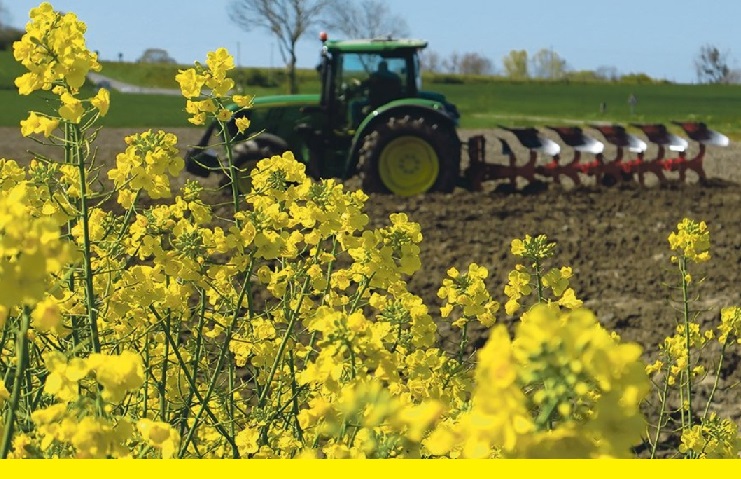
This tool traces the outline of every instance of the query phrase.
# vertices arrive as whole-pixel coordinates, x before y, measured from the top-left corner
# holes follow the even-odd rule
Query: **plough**
[[[729,146],[728,137],[708,128],[703,122],[671,122],[683,130],[688,138],[699,145],[695,156],[688,158],[689,140],[671,133],[664,124],[630,124],[634,128],[639,129],[650,143],[656,145],[656,155],[646,159],[647,142],[626,131],[625,127],[615,124],[593,124],[588,127],[599,132],[606,142],[615,147],[615,156],[609,159],[605,157],[605,143],[587,134],[578,126],[550,126],[545,128],[555,133],[562,143],[573,151],[569,162],[562,162],[561,145],[534,128],[514,128],[500,127],[505,131],[511,133],[529,153],[527,161],[521,162],[505,138],[498,137],[503,155],[509,159],[507,164],[486,163],[485,158],[485,138],[481,135],[470,137],[468,143],[469,166],[464,173],[469,188],[478,191],[482,189],[483,182],[493,180],[506,180],[499,189],[514,191],[518,188],[518,178],[526,182],[525,188],[536,189],[545,185],[544,180],[550,180],[557,184],[563,184],[564,179],[574,186],[582,185],[585,177],[594,179],[597,184],[612,186],[619,182],[637,180],[640,185],[644,186],[649,175],[655,177],[660,184],[670,181],[667,172],[677,172],[679,181],[686,182],[688,170],[694,172],[701,182],[706,180],[703,161],[707,146]],[[636,156],[625,159],[626,150]],[[584,154],[592,156],[591,162],[583,159]],[[676,156],[667,157],[667,151],[675,152]]]

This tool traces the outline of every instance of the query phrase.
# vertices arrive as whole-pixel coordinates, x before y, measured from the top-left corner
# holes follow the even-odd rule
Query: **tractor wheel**
[[[401,196],[411,196],[428,192],[452,192],[456,186],[460,171],[461,153],[460,142],[454,130],[442,126],[424,117],[414,118],[407,116],[399,118],[395,117],[390,118],[365,137],[363,145],[360,150],[359,159],[363,174],[362,188],[366,193],[391,193]]]

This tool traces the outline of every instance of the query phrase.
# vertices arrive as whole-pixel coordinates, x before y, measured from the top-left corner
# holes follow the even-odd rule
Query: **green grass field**
[[[501,123],[509,126],[526,122],[536,125],[556,121],[560,123],[615,121],[620,123],[641,122],[666,122],[672,120],[701,120],[713,125],[716,129],[741,130],[741,119],[738,108],[741,104],[741,86],[713,85],[687,85],[665,84],[629,85],[606,83],[573,84],[557,83],[513,83],[498,82],[490,84],[450,85],[426,85],[444,93],[456,103],[463,116],[465,127],[488,127]],[[632,115],[628,99],[632,93],[638,100]],[[606,102],[606,111],[601,114],[599,105]]]
[[[513,82],[495,78],[458,79],[454,82],[436,82],[434,77],[425,77],[423,88],[441,92],[457,105],[462,115],[461,128],[489,128],[499,126],[542,126],[560,124],[587,124],[596,122],[637,123],[666,123],[683,120],[705,121],[710,127],[741,140],[741,85],[690,85],[663,83],[643,84],[539,82]],[[172,127],[187,126],[183,99],[176,96],[122,94],[114,92],[112,96],[112,108],[103,125],[113,127]],[[0,52],[0,126],[14,126],[27,115],[28,109],[43,109],[43,94],[30,97],[19,97],[12,82],[24,70],[13,60],[11,52]],[[127,63],[104,63],[102,73],[116,79],[142,86],[177,88],[174,77],[181,65],[147,65]],[[299,73],[301,93],[314,93],[320,91],[316,72],[302,69]],[[251,69],[243,69],[237,72],[238,78],[281,79],[282,72]],[[247,86],[244,91],[258,96],[285,92],[285,86]],[[632,93],[639,100],[632,114],[627,100]],[[600,112],[600,104],[604,102],[607,110]]]

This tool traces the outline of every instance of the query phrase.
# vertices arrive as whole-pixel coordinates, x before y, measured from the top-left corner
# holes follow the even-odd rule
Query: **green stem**
[[[292,401],[292,411],[294,422],[294,426],[297,433],[297,439],[303,443],[303,432],[298,417],[300,411],[298,399],[299,388],[296,380],[295,365],[295,357],[292,350],[289,353],[289,364],[291,375]]]
[[[142,418],[147,418],[148,410],[148,397],[149,399],[148,391],[149,381],[144,381],[144,394],[143,403]],[[150,363],[149,344],[149,334],[147,334],[145,338],[144,350],[145,356],[145,371],[151,371]]]
[[[541,271],[540,264],[538,259],[536,259],[534,264],[536,280],[537,291],[538,303],[543,302],[543,296],[541,276]]]
[[[231,437],[236,437],[236,421],[234,420],[235,416],[235,403],[234,396],[236,388],[235,387],[235,377],[236,373],[235,370],[236,366],[231,353],[227,353],[229,358],[228,389],[229,393],[227,401],[228,416],[231,420],[229,422]]]
[[[280,345],[263,390],[258,400],[258,407],[263,407],[273,379],[276,373],[278,367],[281,361],[290,337],[298,317],[302,302],[306,295],[306,291],[310,281],[306,279],[303,285],[300,293],[300,297],[295,309],[291,315],[284,335]]]
[[[98,318],[93,278],[92,257],[86,179],[86,165],[82,155],[81,146],[80,130],[78,125],[65,121],[65,158],[78,166],[80,195],[80,218],[82,222],[83,246],[83,262],[86,309],[88,314],[93,352],[99,353],[101,349],[97,322]]]
[[[204,397],[198,392],[198,388],[194,378],[188,372],[185,361],[177,347],[177,345],[171,335],[167,334],[166,338],[173,348],[173,352],[182,370],[190,389],[201,404],[201,408],[197,414],[193,425],[186,440],[181,445],[180,453],[178,457],[182,457],[186,450],[188,445],[192,439],[194,434],[197,429],[197,425],[201,414],[205,412],[214,423],[216,430],[229,442],[233,449],[238,455],[238,450],[233,438],[228,433],[208,405],[209,396]],[[209,394],[218,374],[219,369],[217,369],[209,389]],[[153,314],[157,315],[155,308],[150,308]]]
[[[653,440],[650,459],[654,459],[658,445],[660,434],[662,427],[662,423],[664,415],[666,411],[666,401],[669,385],[669,368],[667,365],[667,373],[664,382],[663,390],[662,390],[660,398],[661,399],[661,403],[654,441]]]
[[[71,315],[71,324],[72,328],[71,333],[73,345],[73,350],[78,350],[80,343],[80,330],[79,319],[78,315]],[[70,269],[68,273],[67,283],[70,293],[74,293],[75,289],[75,273],[74,269]],[[72,224],[70,220],[67,223],[68,232],[72,230]],[[69,234],[70,239],[72,234]]]
[[[21,393],[24,381],[25,372],[28,365],[28,348],[29,344],[28,333],[30,326],[30,312],[28,307],[24,307],[20,325],[20,329],[16,338],[17,344],[17,369],[14,378],[12,395],[11,396],[5,421],[5,426],[0,444],[0,458],[5,459],[11,449],[17,412],[21,398]]]
[[[468,327],[468,322],[465,322],[462,328],[461,336],[461,340],[459,348],[458,358],[459,364],[464,364],[465,349],[467,345],[468,341],[468,337],[467,333]]]
[[[723,343],[718,364],[716,371],[714,382],[713,386],[709,395],[703,415],[703,420],[707,417],[714,395],[717,390],[719,384],[724,356],[727,345],[727,340]]]
[[[231,181],[232,199],[234,209],[234,213],[239,213],[239,207],[239,170],[233,162],[233,154],[232,150],[233,140],[229,132],[226,124],[219,122],[223,133],[226,156],[226,160],[228,164],[230,177]],[[235,218],[236,228],[240,228],[239,220]]]
[[[552,416],[558,405],[558,401],[554,399],[550,399],[552,400],[542,408],[535,421],[536,429],[538,431],[548,430],[552,429]]]
[[[204,289],[199,289],[200,299],[200,307],[198,320],[198,324],[196,330],[197,335],[194,355],[192,363],[192,371],[193,377],[197,377],[199,372],[199,367],[201,359],[203,340],[203,330],[205,322],[205,315],[206,301]],[[187,424],[187,419],[189,415],[194,394],[194,390],[190,389],[182,410],[182,414],[180,422],[180,434],[182,438]]]
[[[201,406],[194,418],[194,423],[181,447],[180,456],[184,453],[188,445],[193,439],[200,418],[206,408],[219,378],[219,374],[223,368],[231,340],[232,331],[239,317],[240,306],[245,296],[250,300],[252,296],[250,279],[254,263],[251,263],[245,276],[245,281],[236,302],[232,319],[226,329],[224,341],[218,356],[214,372],[210,380],[206,394],[201,402]],[[232,447],[233,458],[239,458],[239,452],[233,437],[226,437]],[[181,365],[185,370],[185,363],[181,361]],[[224,433],[227,436],[226,430]]]
[[[354,349],[352,344],[349,340],[345,338],[343,342],[348,349],[350,355],[351,369],[351,379],[355,379],[357,374],[356,361],[356,357]]]
[[[375,273],[368,277],[364,277],[360,285],[360,287],[356,293],[351,306],[350,313],[353,313],[358,310],[359,304],[361,299],[365,293],[365,290],[369,288],[370,283]]]
[[[693,419],[692,414],[693,410],[692,405],[692,374],[691,351],[690,322],[690,314],[689,305],[688,286],[686,278],[687,272],[687,259],[683,256],[680,260],[680,270],[682,274],[683,315],[684,320],[687,358],[686,372],[687,376],[687,383],[686,390],[687,394],[688,416],[688,427],[692,428]]]
[[[166,395],[167,387],[166,388],[170,348],[170,344],[167,340],[164,345],[164,354],[162,360],[160,386],[160,416],[161,420],[167,422],[169,421],[167,407],[168,404]],[[163,331],[168,337],[171,336],[170,323],[170,315],[168,311],[162,326]]]

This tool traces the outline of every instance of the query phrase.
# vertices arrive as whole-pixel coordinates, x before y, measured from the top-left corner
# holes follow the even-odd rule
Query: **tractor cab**
[[[419,40],[406,40],[380,39],[331,41],[322,36],[323,45],[321,67],[323,89],[321,103],[334,129],[353,133],[371,112],[393,101],[408,98],[415,98],[419,96],[420,80],[418,51],[427,46],[427,42]]]

